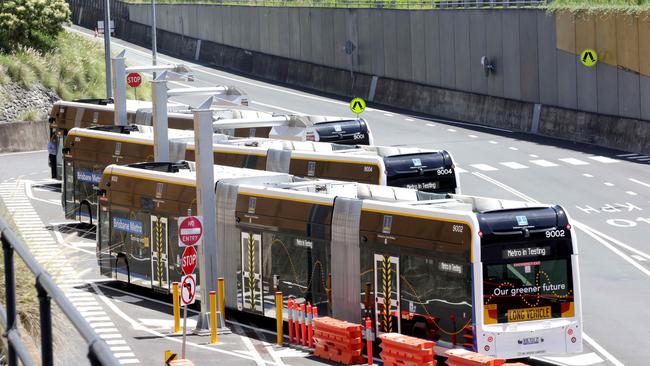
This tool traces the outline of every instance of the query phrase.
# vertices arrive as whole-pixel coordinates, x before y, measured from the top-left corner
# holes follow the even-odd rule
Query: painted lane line
[[[108,340],[105,342],[109,345],[123,345],[127,344],[125,340]]]
[[[135,357],[135,354],[132,352],[123,352],[119,353],[114,353],[114,356],[117,358],[122,358]]]
[[[95,329],[95,332],[99,334],[104,333],[116,333],[119,331],[115,328],[99,328]]]
[[[498,169],[489,165],[485,164],[470,164],[470,166],[471,166],[482,171],[494,171],[498,170]]]
[[[127,346],[112,346],[114,347],[109,347],[110,350],[114,352],[125,351],[130,351],[131,349],[131,347]]]
[[[47,150],[36,150],[38,151],[19,152],[10,153],[6,153],[0,154],[0,158],[5,157],[19,155],[23,155],[40,153],[47,152]],[[48,169],[47,171],[49,171]]]
[[[613,183],[609,182],[604,182],[604,185],[611,187],[615,186],[614,185]]]
[[[637,196],[637,193],[632,191],[626,191],[625,193],[632,196]]]
[[[143,331],[160,338],[163,338],[171,342],[182,343],[182,340],[174,337],[169,337],[169,336],[143,326],[119,309],[102,291],[99,286],[103,286],[91,282],[90,285],[104,303],[117,315],[131,325],[134,329]],[[252,357],[243,355],[233,352],[188,341],[186,344],[189,346],[224,354],[253,361],[257,361]],[[113,291],[117,291],[134,296],[139,297],[139,296],[115,289],[105,287]],[[147,300],[171,306],[171,304],[167,304],[161,301],[144,298]],[[276,365],[274,362],[264,361],[265,364],[270,365]],[[196,313],[195,311],[190,309],[190,311]]]
[[[293,114],[302,115],[306,115],[305,113],[293,110],[278,106],[264,103],[255,101],[250,101],[251,104],[254,104],[269,108],[271,108],[285,111]]]
[[[426,125],[430,127],[436,127],[436,125],[432,123],[427,123]]]
[[[650,188],[650,184],[643,182],[633,178],[629,178],[627,179],[635,183],[639,184],[648,188]]]
[[[631,257],[632,257],[639,261],[646,261],[648,260],[639,255],[635,254],[631,255]]]
[[[583,339],[592,346],[595,350],[601,354],[616,366],[624,366],[624,364],[617,359],[611,354],[607,351],[594,340],[585,333],[583,331]]]
[[[515,162],[502,162],[498,164],[500,164],[505,166],[509,168],[517,170],[518,169],[527,169],[528,167],[528,166]]]
[[[384,116],[389,117],[393,117],[394,115],[390,113],[384,113],[383,112]]]
[[[588,227],[590,231],[616,245],[636,254],[649,260],[650,260],[650,254],[644,252],[628,245],[601,232],[593,228]],[[587,226],[575,220],[572,221],[582,225]]]
[[[509,149],[515,151],[520,150],[518,148],[514,147],[509,147]]]
[[[487,141],[491,144],[498,144],[498,142],[493,140]]]
[[[599,364],[603,362],[604,360],[594,352],[590,352],[588,353],[575,355],[573,356],[562,356],[552,357],[554,356],[532,357],[535,359],[540,359],[543,361],[550,361],[555,364],[573,366],[586,366]]]
[[[541,159],[539,160],[530,160],[529,162],[542,167],[554,167],[559,166],[558,164],[545,160]]]
[[[139,360],[135,359],[121,359],[123,360],[118,360],[120,364],[139,364],[140,362]]]
[[[107,340],[112,339],[117,339],[124,338],[121,334],[117,333],[119,334],[99,334],[99,336],[103,339]]]
[[[415,120],[410,118],[405,118],[405,121],[412,122]]]
[[[467,173],[467,170],[464,169],[459,167],[457,167],[455,168],[456,172],[461,173]]]
[[[478,136],[477,135],[469,134],[468,137],[473,138],[478,138]]]
[[[557,160],[559,160],[571,165],[577,165],[575,166],[582,165],[587,165],[590,163],[574,158],[561,158]]]
[[[455,129],[449,128],[448,127],[447,131],[454,133],[458,131]]]
[[[590,174],[586,173],[582,174],[583,176],[589,178],[593,178],[594,176]]]
[[[594,156],[588,158],[602,163],[608,164],[615,163],[619,163],[620,161],[621,160],[612,159],[608,157],[602,156]]]
[[[258,366],[264,366],[265,361],[252,342],[247,336],[243,335],[239,337],[241,338],[240,339],[244,344],[249,353],[253,358],[253,360],[256,364]],[[244,333],[242,329],[240,327],[236,326],[235,325],[236,330],[238,328],[237,334],[238,333]]]

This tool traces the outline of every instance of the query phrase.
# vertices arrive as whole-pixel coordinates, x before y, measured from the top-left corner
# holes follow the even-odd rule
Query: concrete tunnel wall
[[[189,58],[199,55],[199,59],[221,67],[263,78],[340,95],[368,97],[372,76],[379,77],[374,102],[442,117],[537,133],[616,148],[649,151],[650,114],[650,78],[624,66],[601,61],[593,69],[582,66],[577,55],[583,46],[597,47],[581,40],[585,21],[605,32],[599,21],[587,21],[564,15],[550,15],[540,10],[507,9],[491,10],[417,10],[293,8],[203,5],[163,5],[156,5],[159,49]],[[150,44],[151,9],[149,4],[129,4],[114,0],[113,7],[118,36],[139,44]],[[89,0],[69,0],[73,11],[73,22],[94,28],[97,20],[103,18],[102,5]],[[486,77],[480,60],[484,55],[496,64],[496,73]],[[543,105],[538,123],[533,123],[533,104]],[[614,28],[620,27],[622,33],[631,29],[625,22],[614,22]],[[345,53],[346,43],[353,45],[353,52]],[[639,20],[637,29],[642,30],[646,22]]]

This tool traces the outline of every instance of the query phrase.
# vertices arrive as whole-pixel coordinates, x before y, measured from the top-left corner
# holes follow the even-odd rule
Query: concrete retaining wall
[[[450,118],[527,132],[531,131],[534,104],[543,104],[538,133],[549,136],[646,153],[650,152],[650,130],[642,120],[645,102],[638,98],[594,98],[600,89],[612,88],[616,90],[634,80],[642,86],[645,76],[626,70],[616,70],[617,77],[591,77],[612,66],[603,63],[586,71],[575,55],[556,48],[555,19],[542,11],[528,10],[455,10],[413,11],[369,9],[274,8],[203,5],[158,5],[158,50],[194,60],[200,38],[199,60],[220,67],[256,77],[343,96],[368,96],[373,75],[379,76],[374,103]],[[115,18],[118,37],[146,46],[150,45],[150,5],[127,5],[114,0],[112,13]],[[101,5],[89,0],[69,0],[75,22],[90,28],[103,16]],[[484,54],[496,63],[497,72],[486,77],[479,60]],[[606,104],[617,104],[606,111],[619,111],[602,116]],[[611,131],[623,131],[614,137]]]
[[[30,151],[46,149],[49,135],[48,129],[48,125],[46,121],[38,122],[20,122],[0,123],[0,153]]]

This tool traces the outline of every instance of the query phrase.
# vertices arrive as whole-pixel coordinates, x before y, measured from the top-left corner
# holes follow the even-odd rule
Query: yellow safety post
[[[173,296],[173,305],[174,327],[174,333],[181,333],[180,316],[180,304],[179,283],[177,282],[172,282]]]
[[[218,281],[218,285],[219,305],[219,309],[223,320],[225,323],[226,318],[225,317],[225,291],[224,278],[219,276]]]
[[[283,301],[282,292],[279,291],[275,293],[276,297],[275,301],[276,303],[276,312],[277,334],[277,345],[282,347],[283,343]]]
[[[210,306],[211,338],[211,344],[218,344],[217,323],[216,299],[217,299],[215,291],[210,291],[209,295],[210,299]]]

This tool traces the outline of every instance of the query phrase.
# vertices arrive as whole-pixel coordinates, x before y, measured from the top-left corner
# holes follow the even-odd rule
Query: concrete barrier
[[[0,123],[0,153],[17,152],[40,150],[46,149],[49,135],[47,121],[40,121],[38,122],[18,122]]]
[[[450,75],[442,74],[437,86],[422,84],[430,82],[428,65],[425,79],[422,83],[383,77],[385,67],[382,55],[362,55],[360,63],[376,63],[378,74],[375,89],[371,92],[373,75],[357,71],[358,65],[354,66],[355,72],[311,61],[325,58],[317,55],[327,51],[301,40],[293,42],[293,46],[300,45],[299,53],[310,61],[278,56],[269,46],[272,36],[268,34],[269,28],[251,36],[224,34],[221,42],[196,38],[162,29],[158,29],[158,50],[193,61],[197,55],[199,61],[245,75],[342,97],[361,97],[370,99],[377,104],[426,114],[441,118],[469,122],[521,132],[535,133],[556,138],[643,153],[650,153],[650,123],[643,120],[612,116],[577,110],[571,105],[552,106],[536,102],[530,91],[513,86],[500,79],[513,75],[500,72],[486,81],[481,78],[483,70],[474,70],[472,78],[483,83],[476,83],[476,92],[461,91],[454,83],[458,81],[467,84],[465,72],[446,88],[444,78]],[[150,26],[132,20],[128,17],[146,21],[143,17],[134,16],[137,6],[114,1],[113,16],[116,23],[116,36],[130,42],[148,47],[151,42]],[[69,0],[73,14],[73,21],[92,28],[103,15],[99,6],[88,0]],[[317,34],[325,21],[320,19],[309,24]],[[312,21],[315,14],[313,9],[302,9],[300,14],[306,13]],[[374,16],[370,9],[359,12],[362,18]],[[360,39],[366,39],[368,29],[358,30]],[[520,14],[526,19],[534,16],[529,10]],[[271,9],[259,8],[260,18]],[[236,47],[237,44],[250,44],[252,49]],[[505,12],[490,12],[500,19]],[[425,12],[421,16],[435,16],[435,13]],[[233,42],[242,37],[247,41]],[[301,17],[300,30],[305,25]],[[437,75],[433,67],[431,77]],[[496,67],[500,70],[505,66],[500,64]],[[182,31],[190,28],[185,24]],[[524,84],[534,82],[523,80]],[[536,103],[538,114],[534,113]],[[487,94],[482,94],[487,87]],[[356,30],[348,33],[356,34]]]

